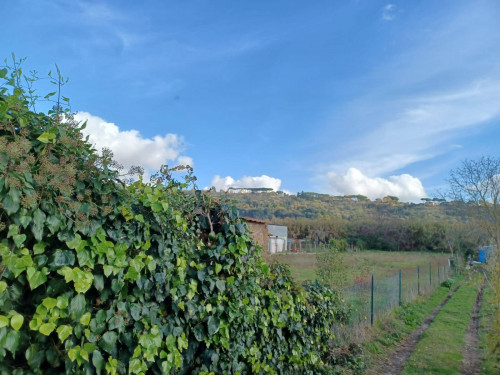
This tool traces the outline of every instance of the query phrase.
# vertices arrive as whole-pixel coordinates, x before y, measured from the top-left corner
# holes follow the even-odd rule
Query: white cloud
[[[382,13],[382,19],[387,21],[391,21],[395,19],[396,15],[395,16],[396,6],[393,4],[388,4],[384,6]]]
[[[264,175],[252,177],[253,176],[243,176],[240,180],[235,180],[230,176],[222,177],[216,174],[213,178],[210,186],[214,187],[218,190],[226,190],[231,187],[238,188],[271,188],[275,191],[280,190],[281,183],[280,179]]]
[[[178,165],[181,165],[193,167],[194,166],[194,162],[192,158],[187,156],[179,156],[177,159]]]
[[[108,148],[112,150],[114,154],[114,159],[126,169],[133,165],[137,165],[143,167],[147,172],[154,172],[160,168],[163,164],[186,164],[193,165],[193,161],[191,157],[180,155],[184,148],[184,143],[182,137],[176,134],[167,134],[163,136],[157,135],[152,138],[145,138],[136,130],[121,130],[116,124],[108,122],[101,118],[93,115],[87,112],[78,112],[75,116],[75,120],[82,122],[87,121],[87,125],[82,134],[89,136],[89,140],[99,151],[103,148]]]
[[[408,174],[403,174],[395,176],[391,176],[387,179],[376,177],[369,177],[365,175],[359,170],[355,168],[350,168],[342,174],[331,172],[327,174],[329,186],[333,194],[343,195],[362,194],[372,199],[381,198],[388,195],[397,196],[402,201],[416,202],[427,195],[421,182],[419,179]]]

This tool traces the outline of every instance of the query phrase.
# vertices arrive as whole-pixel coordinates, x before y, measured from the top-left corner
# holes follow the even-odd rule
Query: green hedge
[[[166,167],[148,184],[141,180],[128,184],[121,182],[109,152],[100,156],[82,136],[80,126],[55,110],[50,116],[32,111],[22,89],[15,84],[17,71],[0,70],[0,76],[15,89],[0,91],[0,374],[126,374],[239,374],[250,373],[303,374],[330,373],[334,372],[330,356],[333,324],[346,320],[348,312],[338,293],[320,285],[296,286],[286,269],[279,265],[268,267],[263,261],[235,207],[220,203],[192,188],[195,180],[189,169],[182,181],[176,181]]]

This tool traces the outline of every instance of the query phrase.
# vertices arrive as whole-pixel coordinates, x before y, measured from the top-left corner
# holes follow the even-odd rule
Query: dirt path
[[[425,331],[434,320],[436,316],[453,295],[466,281],[465,279],[451,291],[432,312],[432,313],[427,316],[422,324],[406,338],[403,342],[398,345],[397,349],[387,356],[388,360],[376,373],[382,375],[398,375],[402,373],[404,365]]]
[[[479,334],[478,332],[479,328],[479,316],[485,285],[484,281],[483,283],[478,291],[471,317],[464,339],[465,342],[462,351],[463,359],[460,374],[465,375],[473,375],[480,374],[480,362],[481,358],[478,350]]]

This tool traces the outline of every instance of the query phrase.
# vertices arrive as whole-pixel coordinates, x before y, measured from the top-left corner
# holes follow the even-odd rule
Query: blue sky
[[[292,192],[311,191],[335,194],[364,194],[373,198],[389,194],[412,201],[445,189],[448,172],[462,160],[486,154],[499,157],[500,121],[500,7],[499,1],[256,1],[108,1],[22,0],[1,3],[2,29],[0,36],[0,57],[27,56],[26,68],[48,73],[56,62],[70,81],[62,93],[70,98],[78,119],[89,121],[88,133],[97,147],[110,146],[123,165],[142,164],[151,172],[162,164],[193,163],[200,187],[265,186]]]

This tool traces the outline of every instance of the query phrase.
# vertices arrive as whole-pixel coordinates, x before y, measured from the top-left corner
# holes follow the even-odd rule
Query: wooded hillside
[[[361,196],[336,197],[325,194],[309,193],[300,193],[295,196],[272,192],[240,194],[217,192],[211,192],[217,197],[233,201],[240,211],[240,215],[269,221],[289,226],[289,238],[309,239],[316,244],[326,244],[333,238],[346,238],[350,243],[360,248],[367,248],[387,250],[422,250],[456,252],[472,254],[477,245],[487,241],[485,233],[470,225],[466,207],[462,202],[425,201],[419,204],[400,202],[394,198],[383,201],[371,201]]]

